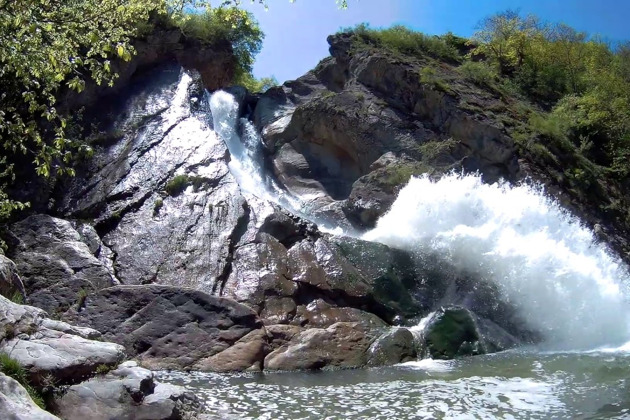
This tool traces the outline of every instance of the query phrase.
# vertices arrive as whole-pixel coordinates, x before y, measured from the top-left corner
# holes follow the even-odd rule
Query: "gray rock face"
[[[79,234],[68,221],[44,215],[33,215],[11,226],[10,233],[16,244],[12,249],[10,254],[15,262],[23,280],[27,296],[27,302],[51,313],[63,313],[71,306],[79,304],[82,293],[90,293],[96,290],[113,285],[115,281],[105,266],[92,253]]]
[[[36,385],[45,382],[51,377],[59,384],[75,383],[90,375],[103,365],[114,366],[123,360],[124,354],[122,346],[112,343],[92,340],[88,338],[99,338],[101,334],[88,328],[74,327],[63,322],[48,319],[45,312],[38,308],[16,304],[1,296],[0,298],[0,350],[19,362],[29,373],[31,381]]]
[[[84,310],[67,316],[71,322],[92,327],[101,332],[104,338],[123,345],[130,356],[135,356],[143,365],[154,369],[177,368],[213,370],[243,370],[254,366],[261,360],[260,352],[256,349],[264,346],[266,339],[265,334],[249,334],[257,331],[261,333],[263,325],[256,313],[249,308],[230,299],[214,297],[195,290],[156,285],[140,286],[118,286],[103,290],[87,298]],[[234,351],[230,346],[248,347],[249,357],[240,355],[240,364],[228,357],[229,366],[215,362],[223,351]]]
[[[15,263],[3,255],[0,255],[0,295],[10,298],[17,295],[21,296],[23,300],[25,297],[25,289],[16,267]]]
[[[157,383],[151,371],[137,366],[136,362],[125,362],[116,369],[103,376],[99,376],[83,383],[69,387],[60,399],[55,401],[58,413],[63,418],[67,420],[101,419],[134,420],[144,419],[149,420],[176,420],[192,418],[195,413],[200,409],[200,403],[194,395],[189,393],[182,387]]]
[[[18,382],[0,372],[0,418],[8,420],[59,420],[59,418],[43,410],[36,405],[30,397],[27,391]]]
[[[347,34],[329,37],[331,57],[322,61],[317,68],[295,81],[288,82],[280,88],[271,89],[262,96],[253,118],[261,131],[277,177],[289,191],[319,197],[314,202],[316,210],[339,205],[344,213],[336,215],[340,224],[345,219],[360,228],[371,227],[390,206],[398,190],[411,176],[426,173],[439,174],[452,169],[481,172],[489,182],[501,178],[516,179],[519,169],[513,142],[495,121],[481,119],[460,107],[460,98],[436,89],[420,80],[419,73],[426,62],[405,62],[379,51],[352,51],[346,45],[353,43]],[[497,100],[486,93],[474,90],[458,93],[463,98],[490,104]]]

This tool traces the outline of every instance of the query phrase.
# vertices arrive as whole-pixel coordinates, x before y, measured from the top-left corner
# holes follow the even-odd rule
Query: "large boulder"
[[[32,399],[25,388],[15,380],[0,372],[0,418],[8,420],[59,420],[59,418],[41,409]]]
[[[407,328],[394,328],[377,338],[371,346],[368,352],[369,355],[367,364],[370,366],[376,366],[389,365],[416,360],[418,356],[418,350],[415,336]]]
[[[433,314],[424,331],[424,338],[428,354],[435,359],[451,359],[457,357],[484,354],[503,350],[519,345],[520,341],[492,322],[479,317],[466,308],[455,306],[450,306],[441,308]]]
[[[266,336],[262,331],[263,325],[255,312],[249,308],[230,299],[211,296],[199,291],[159,285],[127,285],[105,289],[87,297],[83,310],[67,314],[66,319],[76,324],[88,326],[102,332],[103,338],[123,345],[127,351],[144,365],[153,369],[242,370],[256,366],[260,369]],[[247,350],[247,358],[241,353],[238,364],[233,357],[218,357],[223,351],[234,352],[231,346]]]
[[[195,395],[188,392],[182,387],[158,383],[154,379],[154,374],[150,371],[140,367],[134,362],[125,362],[116,369],[106,374],[70,387],[55,401],[56,411],[64,420],[81,420],[85,419],[102,420],[114,419],[121,420],[177,420],[193,418],[200,409],[200,404]]]
[[[368,359],[367,351],[377,335],[373,330],[369,330],[357,323],[339,322],[327,328],[313,328],[290,332],[290,340],[266,356],[265,361],[265,368],[271,370],[293,370],[335,368],[351,368],[365,366]]]
[[[112,343],[94,340],[101,337],[98,332],[87,328],[74,327],[63,322],[48,319],[45,312],[38,308],[16,304],[1,296],[0,298],[0,351],[7,354],[21,364],[26,370],[31,381],[37,385],[52,381],[58,384],[75,383],[91,375],[103,366],[115,366],[124,359],[124,350],[122,346]]]

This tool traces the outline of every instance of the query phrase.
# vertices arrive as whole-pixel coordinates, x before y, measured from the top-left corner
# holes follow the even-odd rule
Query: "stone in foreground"
[[[200,403],[193,394],[186,392],[184,388],[178,386],[156,383],[152,372],[139,366],[134,362],[125,362],[115,370],[105,375],[70,387],[64,395],[56,402],[59,415],[66,420],[104,420],[108,419],[127,420],[159,420],[164,419],[175,420],[193,418],[193,414],[200,410]]]

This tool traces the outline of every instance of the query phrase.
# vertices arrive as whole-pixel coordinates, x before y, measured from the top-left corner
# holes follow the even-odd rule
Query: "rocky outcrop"
[[[263,326],[256,313],[246,306],[229,299],[210,296],[200,291],[158,285],[140,286],[118,286],[103,290],[87,298],[84,309],[67,317],[71,322],[89,326],[101,332],[104,338],[123,345],[130,356],[134,357],[147,367],[154,369],[242,370],[252,367],[262,368],[261,364],[260,351],[254,349],[264,346],[266,337],[262,330]],[[216,362],[224,350],[234,354],[235,350],[230,348],[235,345],[249,350],[238,355],[241,364],[236,364],[234,358],[224,356],[226,364]],[[251,358],[244,357],[246,352]]]
[[[74,110],[80,107],[93,105],[98,100],[120,94],[133,85],[136,76],[143,71],[150,70],[166,63],[175,63],[189,70],[195,70],[199,72],[206,88],[213,90],[228,86],[233,81],[236,64],[236,59],[230,42],[226,40],[219,40],[213,44],[203,43],[198,40],[188,37],[178,27],[170,27],[157,23],[151,32],[132,41],[136,52],[130,61],[112,60],[111,70],[119,75],[113,87],[106,86],[88,82],[81,94],[68,90],[60,99],[60,109],[65,110]]]
[[[78,382],[91,375],[101,366],[115,366],[124,359],[123,347],[113,343],[92,340],[101,336],[97,331],[86,328],[74,327],[63,322],[48,319],[45,312],[38,308],[13,303],[0,295],[0,352],[7,354],[25,368],[32,383],[36,385],[41,385],[47,382],[53,382],[59,385]]]
[[[480,171],[486,180],[492,182],[501,178],[513,180],[518,177],[519,169],[513,142],[497,122],[466,110],[460,103],[471,101],[489,106],[498,100],[490,94],[474,87],[457,86],[457,91],[446,90],[420,77],[423,70],[433,65],[427,60],[406,61],[382,51],[364,51],[353,49],[351,35],[340,34],[329,38],[331,58],[323,60],[317,68],[297,80],[267,91],[259,101],[254,114],[255,121],[260,129],[276,175],[289,191],[315,196],[316,212],[335,217],[340,224],[348,222],[359,228],[371,227],[390,206],[398,190],[411,176],[426,173],[439,174],[449,170]],[[445,66],[439,70],[445,74],[455,71]]]
[[[7,376],[0,372],[0,418],[4,419],[19,420],[59,420],[59,418],[45,411],[36,405],[29,395],[25,388],[12,378]]]
[[[139,366],[134,362],[125,362],[116,369],[108,373],[77,385],[70,386],[60,398],[55,401],[56,411],[64,420],[81,420],[85,419],[104,420],[108,419],[129,420],[135,419],[172,420],[192,419],[200,409],[200,404],[196,397],[181,387],[157,383],[152,372]]]
[[[44,215],[33,215],[11,226],[10,233],[13,244],[10,255],[15,262],[24,283],[28,303],[43,309],[53,314],[61,314],[72,306],[80,305],[82,297],[86,294],[102,288],[112,286],[116,281],[103,263],[97,258],[83,241],[81,236],[68,221]]]

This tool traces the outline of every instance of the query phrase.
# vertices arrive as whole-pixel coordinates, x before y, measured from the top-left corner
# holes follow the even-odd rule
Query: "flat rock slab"
[[[37,385],[45,376],[52,375],[58,384],[75,383],[94,372],[101,365],[115,365],[124,359],[124,348],[117,344],[93,340],[101,337],[97,330],[75,327],[64,322],[47,318],[43,310],[33,307],[14,303],[0,295],[0,351],[15,359],[29,371],[31,379]]]
[[[0,372],[0,418],[10,420],[59,420],[59,418],[39,408],[33,401],[24,387],[15,380]]]
[[[159,420],[163,419],[176,420],[189,417],[200,409],[200,404],[195,395],[188,392],[182,387],[154,382],[153,372],[140,367],[134,362],[125,362],[116,369],[103,376],[69,387],[67,391],[56,403],[59,415],[66,420],[107,420],[111,419],[124,420]]]
[[[91,340],[54,330],[43,329],[25,339],[19,337],[3,341],[0,345],[0,351],[8,354],[28,370],[33,381],[37,383],[46,375],[52,375],[58,383],[74,383],[88,376],[95,371],[102,365],[113,366],[124,360],[124,348],[118,344]]]
[[[75,324],[88,326],[101,332],[106,339],[123,345],[129,354],[141,361],[143,365],[154,369],[203,367],[208,370],[226,370],[214,362],[202,362],[228,349],[238,342],[247,349],[251,357],[235,366],[233,360],[224,360],[232,366],[227,370],[244,370],[262,360],[261,346],[266,339],[264,335],[249,336],[246,343],[242,341],[250,332],[262,330],[263,325],[257,314],[251,309],[230,299],[211,296],[199,291],[159,285],[128,285],[109,288],[87,297],[84,310],[66,315]]]

